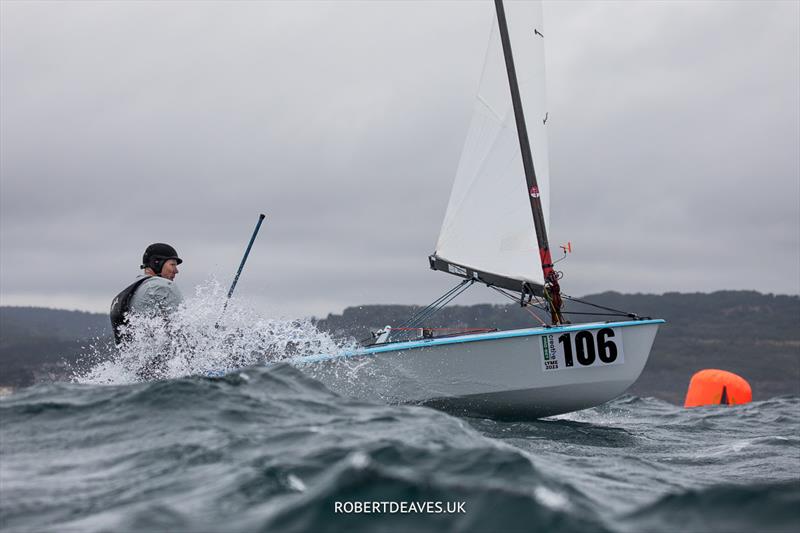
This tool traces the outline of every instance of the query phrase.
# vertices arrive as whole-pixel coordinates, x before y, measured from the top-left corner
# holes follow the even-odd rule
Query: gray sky
[[[33,305],[105,311],[112,297],[137,274],[144,246],[157,240],[174,244],[185,261],[177,281],[187,294],[212,274],[229,284],[260,211],[268,216],[236,292],[273,314],[319,316],[364,303],[428,303],[459,280],[428,268],[470,118],[493,11],[491,2],[0,2],[0,298],[2,305]],[[739,289],[798,294],[800,279],[800,2],[593,2],[545,3],[551,173],[551,245],[571,241],[575,252],[561,264],[564,291],[575,296],[610,289],[626,292],[702,291]],[[460,302],[497,301],[491,291],[475,287]]]

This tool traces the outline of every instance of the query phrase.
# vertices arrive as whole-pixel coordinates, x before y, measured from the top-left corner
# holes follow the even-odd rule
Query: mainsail
[[[545,283],[531,208],[530,196],[539,194],[545,223],[549,218],[549,171],[546,136],[546,127],[544,45],[541,2],[508,2],[505,7],[508,34],[513,54],[521,100],[538,189],[528,190],[500,33],[497,21],[493,24],[471,122],[452,189],[449,202],[434,254],[430,258],[432,268],[517,291],[526,283],[540,290]]]

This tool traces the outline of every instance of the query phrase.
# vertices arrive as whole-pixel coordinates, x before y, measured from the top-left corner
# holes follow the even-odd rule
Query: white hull
[[[597,323],[498,332],[379,345],[347,353],[295,358],[293,364],[334,391],[347,396],[396,403],[424,404],[446,410],[499,417],[539,418],[596,406],[617,397],[636,381],[645,366],[659,325],[664,320],[645,320],[633,322]],[[553,367],[545,368],[545,355],[550,356]],[[567,350],[574,352],[569,358],[571,365],[564,364]]]

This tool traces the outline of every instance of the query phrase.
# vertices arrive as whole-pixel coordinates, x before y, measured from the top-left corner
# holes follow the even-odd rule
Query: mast
[[[558,274],[553,268],[553,263],[549,246],[543,212],[522,104],[519,89],[508,30],[504,8],[502,0],[495,0],[498,23],[508,77],[520,146],[531,210],[538,243],[541,264],[545,282],[545,289],[544,294],[550,305],[551,318],[554,325],[564,322],[561,312],[562,303],[558,281]]]

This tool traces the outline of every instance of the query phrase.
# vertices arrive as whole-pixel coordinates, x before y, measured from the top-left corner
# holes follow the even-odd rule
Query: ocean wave
[[[541,474],[524,453],[485,437],[457,418],[423,407],[371,404],[340,397],[287,364],[258,367],[216,378],[190,377],[158,382],[101,387],[71,384],[38,385],[0,401],[0,413],[4,419],[2,473],[6,495],[0,505],[7,527],[39,528],[59,524],[59,528],[85,530],[161,527],[197,530],[203,524],[236,529],[285,527],[289,530],[302,527],[309,518],[298,518],[293,510],[298,507],[320,517],[312,529],[325,528],[325,520],[335,520],[330,499],[385,497],[405,500],[461,498],[473,509],[489,509],[505,498],[515,515],[555,517],[568,511],[553,508],[553,501],[567,501],[580,507],[580,493]],[[198,515],[183,508],[189,502],[205,509]],[[358,518],[338,516],[345,524]],[[477,520],[473,513],[465,523]]]
[[[800,506],[800,480],[778,483],[755,483],[743,485],[719,485],[667,495],[650,505],[644,507],[626,517],[625,528],[631,531],[716,531],[729,533],[757,531],[770,532],[783,532],[796,531],[800,517],[798,513]]]
[[[459,418],[425,407],[371,403],[336,394],[289,364],[275,363],[245,368],[218,377],[190,376],[151,382],[99,386],[75,383],[38,385],[1,398],[2,440],[0,517],[6,530],[108,531],[113,530],[257,531],[354,530],[566,531],[783,530],[800,525],[797,514],[800,443],[796,434],[800,397],[787,397],[756,402],[746,406],[686,410],[654,399],[625,396],[600,407],[541,421],[506,421],[483,418]],[[336,513],[335,502],[463,502],[465,513]]]

